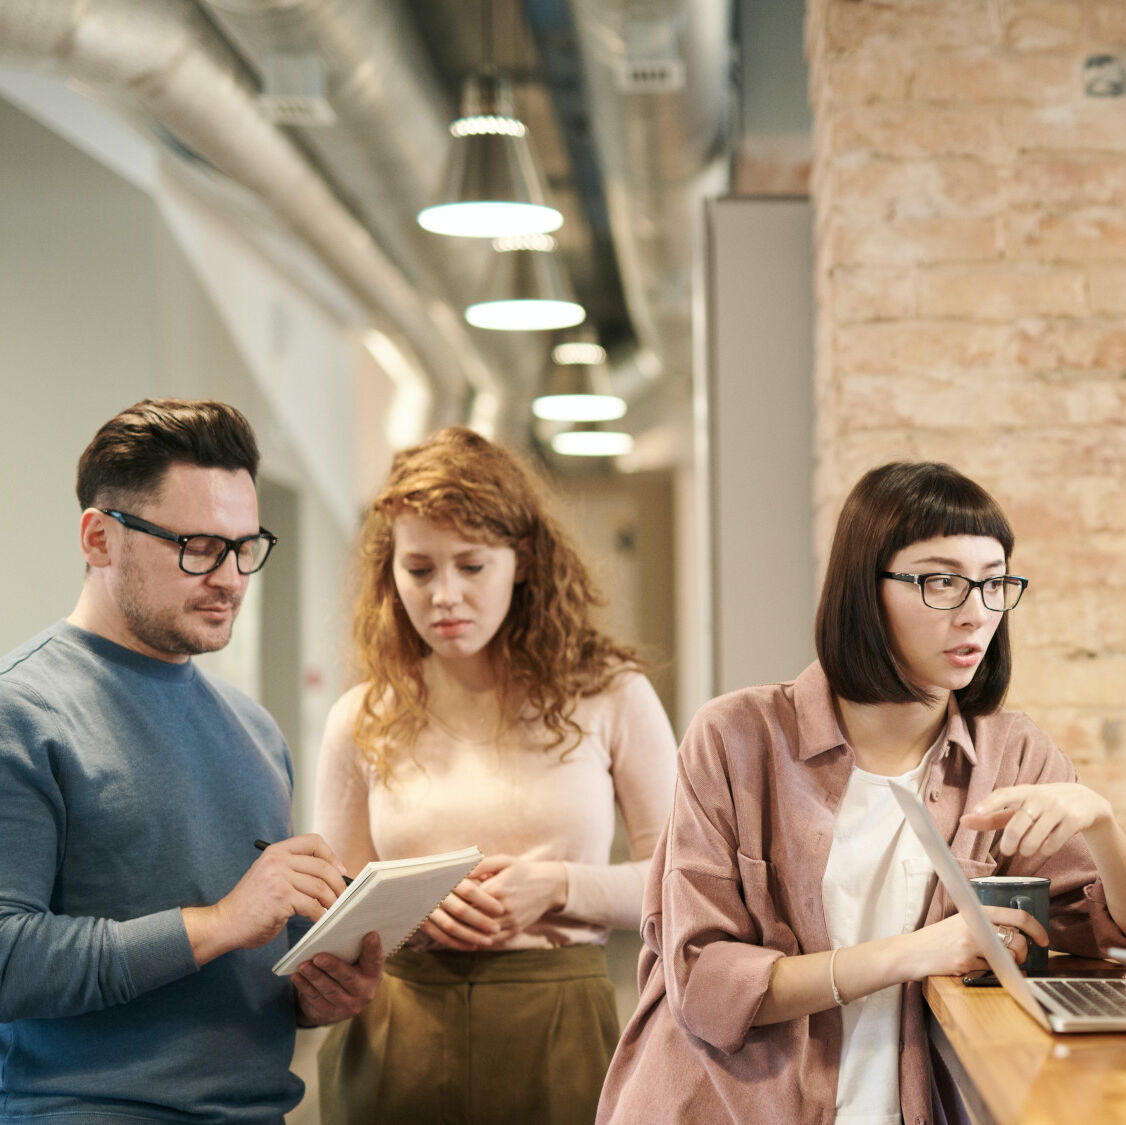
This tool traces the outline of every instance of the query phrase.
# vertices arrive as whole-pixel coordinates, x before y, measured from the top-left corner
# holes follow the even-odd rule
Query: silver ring
[[[1008,927],[997,927],[995,931],[997,936],[1005,947],[1009,948],[1014,938],[1014,932],[1012,928]]]

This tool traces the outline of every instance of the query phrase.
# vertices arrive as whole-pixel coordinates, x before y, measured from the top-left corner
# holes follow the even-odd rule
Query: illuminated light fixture
[[[516,117],[510,82],[504,77],[490,70],[467,77],[462,92],[462,115],[449,126],[452,138],[437,203],[418,212],[417,220],[424,229],[443,235],[488,238],[553,232],[563,224],[563,215],[548,203],[524,124]]]
[[[555,244],[551,236],[542,234],[494,240],[493,246],[495,251],[482,287],[483,297],[465,310],[465,319],[473,326],[486,329],[508,331],[562,329],[581,323],[585,318],[585,308],[574,300],[553,252]]]
[[[537,418],[552,421],[586,422],[614,420],[624,416],[627,408],[625,400],[612,393],[609,374],[605,366],[605,350],[596,342],[575,340],[557,344],[552,351],[553,363],[550,367],[543,393],[533,400],[532,411]]]
[[[551,393],[540,396],[533,401],[532,410],[537,418],[550,421],[606,421],[620,419],[626,412],[625,400],[611,394],[603,394],[590,390],[576,390],[570,393],[556,393],[553,388]]]
[[[572,456],[619,456],[633,452],[634,440],[630,434],[624,432],[606,431],[592,427],[578,425],[574,429],[556,434],[551,441],[552,449],[558,454]]]
[[[555,345],[552,351],[552,359],[554,363],[561,365],[596,365],[603,364],[606,359],[605,349],[599,344],[592,341],[576,341],[561,342]]]

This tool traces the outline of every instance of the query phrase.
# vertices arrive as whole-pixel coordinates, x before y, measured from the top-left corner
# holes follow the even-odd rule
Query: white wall
[[[678,735],[689,717],[679,710],[677,654],[678,628],[675,589],[677,580],[672,476],[664,471],[651,471],[633,474],[606,473],[559,479],[554,483],[558,510],[606,603],[595,615],[596,625],[617,641],[636,647],[647,664],[648,673]]]
[[[139,269],[137,264],[154,260],[157,222],[145,196],[84,157],[6,103],[0,102],[0,256],[0,520],[10,549],[0,554],[6,608],[0,618],[0,650],[4,650],[71,610],[84,572],[77,545],[77,503],[74,497],[75,462],[99,423],[144,393],[163,394],[168,388],[159,378],[155,334],[157,296],[151,269]]]
[[[77,545],[78,508],[73,489],[76,460],[101,422],[142,396],[217,397],[242,408],[255,428],[262,451],[261,477],[282,491],[263,489],[262,523],[270,527],[269,495],[294,498],[295,529],[277,549],[296,555],[285,587],[265,599],[259,590],[248,598],[228,651],[202,658],[204,663],[260,698],[286,690],[299,701],[286,725],[299,776],[298,823],[307,824],[314,757],[327,709],[341,689],[350,613],[345,586],[357,501],[353,368],[358,353],[350,327],[337,323],[240,241],[211,229],[215,242],[202,238],[185,201],[158,193],[156,198],[77,149],[6,101],[0,101],[0,419],[0,516],[10,550],[0,553],[0,579],[8,595],[0,623],[0,652],[6,651],[73,609],[84,571]],[[290,683],[262,682],[279,671],[263,653],[263,622],[274,615],[292,615],[300,651],[283,671]],[[221,293],[223,275],[238,286],[238,301]],[[378,429],[365,435],[369,444],[386,443]],[[208,260],[222,277],[208,277]]]
[[[710,202],[707,209],[708,360],[707,449],[709,511],[701,513],[709,526],[714,693],[792,678],[813,658],[812,625],[815,606],[812,540],[812,211],[804,199],[727,199]]]

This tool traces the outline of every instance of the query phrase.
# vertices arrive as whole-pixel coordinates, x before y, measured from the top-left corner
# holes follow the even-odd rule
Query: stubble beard
[[[190,632],[183,627],[180,615],[189,612],[170,609],[158,610],[145,598],[143,575],[128,552],[121,565],[121,579],[118,591],[118,606],[133,635],[151,650],[169,655],[192,656],[220,650],[229,643],[233,626],[241,601],[239,597],[213,591],[205,597],[208,604],[222,603],[232,605],[233,611],[225,629],[219,633],[202,629]]]

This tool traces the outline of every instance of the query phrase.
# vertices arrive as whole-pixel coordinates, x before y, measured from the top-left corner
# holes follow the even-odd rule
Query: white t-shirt
[[[823,902],[831,946],[844,947],[915,930],[920,924],[934,877],[934,869],[913,832],[906,826],[904,815],[889,788],[889,780],[921,789],[937,746],[945,740],[945,731],[916,768],[894,779],[853,768],[835,818],[834,834],[822,887]],[[842,1006],[843,1033],[835,1121],[840,1125],[900,1125],[899,1069],[902,986],[895,985]]]

